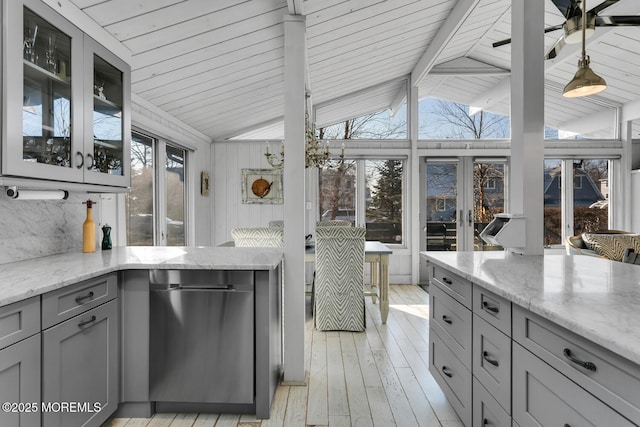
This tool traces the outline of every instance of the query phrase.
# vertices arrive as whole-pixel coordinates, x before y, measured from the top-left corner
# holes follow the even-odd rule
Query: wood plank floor
[[[337,332],[319,332],[314,329],[307,298],[305,361],[308,377],[307,386],[280,386],[277,390],[269,420],[258,420],[252,415],[216,414],[157,414],[150,419],[111,419],[102,427],[261,427],[360,426],[364,427],[379,426],[462,427],[462,425],[428,370],[428,321],[429,315],[428,294],[418,286],[394,285],[390,287],[390,310],[386,326],[381,324],[379,308],[367,297],[367,327],[365,333]]]

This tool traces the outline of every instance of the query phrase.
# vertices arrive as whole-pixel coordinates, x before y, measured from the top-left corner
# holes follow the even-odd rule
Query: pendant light
[[[579,97],[591,95],[598,93],[606,89],[606,83],[604,79],[593,72],[589,66],[590,62],[590,58],[586,53],[586,29],[587,25],[586,12],[586,0],[582,0],[582,52],[581,57],[578,63],[579,68],[572,80],[566,85],[563,92],[563,96],[569,98]]]

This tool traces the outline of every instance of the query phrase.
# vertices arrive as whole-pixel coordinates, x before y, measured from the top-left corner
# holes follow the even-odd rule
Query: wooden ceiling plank
[[[188,0],[116,0],[102,1],[85,7],[82,10],[86,13],[99,24],[104,27],[112,24],[139,16],[176,4],[182,3]]]
[[[247,32],[247,28],[265,28],[271,26],[282,26],[282,14],[286,9],[273,11],[269,13],[249,18],[240,25],[234,25],[220,29],[215,30],[195,36],[189,39],[175,42],[164,46],[160,46],[155,49],[133,55],[131,64],[132,69],[136,69],[163,62],[170,58],[179,57],[190,52],[197,52],[201,49],[218,44],[220,41],[233,39],[239,37]]]

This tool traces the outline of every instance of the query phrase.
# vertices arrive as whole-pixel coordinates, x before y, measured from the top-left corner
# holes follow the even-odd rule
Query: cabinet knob
[[[97,318],[96,317],[94,314],[91,318],[85,321],[82,321],[78,323],[78,327],[81,328],[90,323],[95,322]]]
[[[486,361],[492,365],[497,367],[499,366],[499,362],[497,360],[489,358],[489,353],[486,351],[483,352],[483,357],[485,361]]]
[[[444,374],[445,375],[450,378],[454,375],[453,374],[449,368],[443,365],[441,369]]]
[[[75,302],[78,304],[84,304],[84,301],[88,299],[92,299],[94,295],[94,293],[95,292],[91,291],[87,294],[82,296],[79,296],[75,298]]]
[[[94,165],[94,158],[92,154],[88,154],[86,155],[87,159],[87,170],[92,170],[92,169]]]
[[[78,168],[76,169],[80,169],[83,167],[84,163],[84,157],[82,152],[78,151],[75,155],[79,157],[79,161],[76,167]]]
[[[492,313],[495,314],[499,313],[499,308],[494,306],[491,306],[487,301],[483,301],[482,304],[482,309],[483,309]]]
[[[446,277],[443,277],[442,279],[444,283],[449,284],[447,285],[452,285],[452,280]]]
[[[595,364],[591,362],[586,362],[578,359],[573,356],[571,350],[567,348],[565,348],[563,352],[563,354],[567,359],[573,363],[578,365],[588,370],[595,372],[597,368]]]
[[[448,324],[452,324],[452,321],[448,316],[444,315],[443,314],[442,319],[443,321]]]

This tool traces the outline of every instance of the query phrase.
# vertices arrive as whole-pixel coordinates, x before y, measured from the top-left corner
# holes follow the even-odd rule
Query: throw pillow
[[[583,233],[582,237],[584,242],[588,249],[594,250],[597,253],[611,260],[622,261],[623,256],[626,248],[634,248],[637,252],[640,247],[640,236],[636,235],[612,234],[599,234]]]

